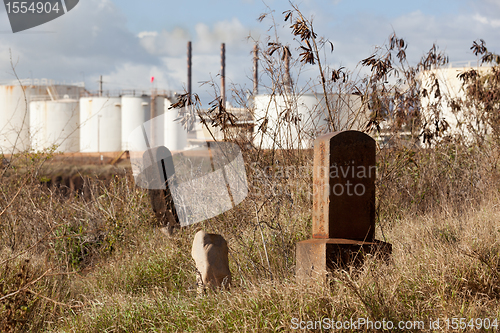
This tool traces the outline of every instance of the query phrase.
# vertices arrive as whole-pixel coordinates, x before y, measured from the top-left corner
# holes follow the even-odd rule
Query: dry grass
[[[393,243],[394,251],[390,263],[369,259],[360,270],[336,271],[328,286],[316,285],[308,287],[296,284],[294,278],[294,244],[311,236],[311,198],[307,190],[300,192],[296,188],[311,188],[311,175],[305,173],[281,177],[279,173],[260,174],[260,168],[278,159],[307,167],[311,165],[310,154],[267,157],[247,154],[249,181],[253,184],[252,193],[240,206],[216,218],[182,229],[171,238],[167,238],[153,226],[153,215],[144,191],[137,189],[125,178],[115,178],[107,185],[97,180],[91,181],[92,197],[90,201],[76,196],[64,197],[31,180],[21,186],[17,177],[3,177],[4,200],[22,188],[15,201],[1,217],[0,231],[2,248],[1,261],[20,255],[0,266],[2,329],[6,331],[102,332],[161,331],[291,331],[293,317],[304,321],[328,318],[342,321],[364,317],[371,320],[416,321],[432,318],[498,318],[500,314],[500,232],[497,176],[479,159],[471,160],[471,150],[466,150],[454,157],[456,168],[439,173],[429,166],[441,166],[451,159],[439,149],[414,152],[415,163],[401,163],[400,159],[409,151],[402,149],[399,154],[379,152],[379,181],[388,176],[380,165],[397,165],[396,176],[378,185],[379,219],[376,237]],[[207,231],[220,233],[228,240],[234,285],[231,291],[196,297],[194,263],[190,256],[191,241],[200,226]],[[36,170],[36,160],[31,167],[23,170]],[[455,195],[446,191],[453,186]],[[429,185],[433,190],[423,191]]]
[[[283,279],[253,281],[224,292],[197,298],[194,289],[194,276],[190,270],[190,261],[181,243],[174,246],[165,244],[159,249],[154,242],[164,243],[163,239],[157,238],[134,257],[126,257],[119,269],[114,262],[85,281],[93,286],[99,286],[85,310],[76,315],[65,318],[65,330],[82,332],[110,330],[126,332],[133,331],[272,331],[291,330],[293,317],[304,321],[330,318],[343,321],[361,317],[373,320],[410,321],[424,320],[427,326],[428,318],[499,318],[499,251],[498,236],[500,229],[496,207],[500,198],[494,198],[479,209],[474,209],[465,215],[455,216],[443,213],[418,217],[405,217],[387,231],[387,239],[395,244],[391,263],[369,260],[359,272],[337,271],[328,287],[318,285],[307,287],[295,284],[292,274]],[[142,286],[139,293],[133,287],[140,276]],[[113,279],[107,280],[109,270],[113,270]],[[240,276],[233,265],[233,274]]]

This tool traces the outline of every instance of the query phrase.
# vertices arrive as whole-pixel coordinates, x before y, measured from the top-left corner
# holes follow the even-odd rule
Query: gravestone
[[[144,171],[144,176],[147,183],[148,193],[157,222],[160,226],[162,232],[169,236],[172,235],[174,228],[179,228],[180,224],[172,196],[169,186],[168,180],[175,177],[175,170],[171,153],[169,149],[163,146],[159,146],[145,151],[143,155],[143,163],[147,166]]]
[[[298,281],[317,276],[325,278],[328,270],[348,265],[355,265],[362,262],[365,253],[378,253],[387,254],[391,253],[391,244],[374,240],[375,222],[375,188],[376,166],[376,150],[375,141],[367,134],[357,131],[343,131],[324,135],[316,139],[314,143],[312,239],[307,240],[297,243],[296,252],[296,277]]]
[[[231,282],[231,273],[229,268],[228,255],[228,248],[226,240],[221,235],[215,234],[210,234],[201,230],[196,233],[193,242],[192,251],[191,253],[196,265],[197,273],[197,277],[198,293],[201,294],[205,287],[210,287],[213,289],[229,289]]]

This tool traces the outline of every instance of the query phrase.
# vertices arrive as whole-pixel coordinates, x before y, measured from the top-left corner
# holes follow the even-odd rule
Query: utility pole
[[[102,97],[103,89],[103,82],[102,75],[100,75],[99,84],[99,97]]]

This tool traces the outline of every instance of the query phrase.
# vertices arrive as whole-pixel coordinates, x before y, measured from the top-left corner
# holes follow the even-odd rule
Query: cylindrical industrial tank
[[[29,135],[30,117],[29,107],[31,101],[52,100],[56,100],[61,98],[65,95],[74,99],[78,98],[83,87],[72,85],[52,85],[46,80],[42,80],[42,85],[35,85],[27,84],[22,86],[18,83],[14,83],[10,85],[4,85],[0,86],[0,153],[6,154],[15,153],[26,150],[30,148],[30,133]]]
[[[122,150],[130,150],[132,144],[128,141],[130,133],[139,126],[150,119],[150,96],[122,96],[121,102],[122,122],[122,127],[121,131],[122,139]]]
[[[319,136],[333,130],[329,123],[333,122],[336,130],[362,130],[366,124],[368,117],[367,111],[363,106],[360,96],[349,94],[328,94],[328,100],[333,114],[329,115],[323,94],[304,94],[300,95],[258,95],[254,97],[255,118],[254,137],[254,144],[265,149],[275,148],[280,149],[312,148],[314,140]]]
[[[185,149],[187,145],[187,137],[188,137],[186,128],[182,125],[180,121],[175,121],[178,117],[178,109],[168,109],[172,104],[169,99],[165,99],[164,111],[165,117],[165,123],[164,140],[164,144],[169,150],[174,151],[179,151]]]
[[[164,135],[165,127],[164,120],[165,96],[154,96],[154,106],[155,108],[153,116],[155,120],[151,122],[153,138],[152,142],[152,146],[155,147],[159,146],[164,145]]]
[[[121,151],[121,120],[121,98],[117,97],[85,97],[80,99],[80,152],[108,152]]]
[[[40,86],[4,85],[0,87],[0,153],[8,154],[26,150],[30,148],[29,133],[29,104],[30,100],[33,95],[41,96],[46,95],[48,98],[46,87]]]
[[[30,129],[31,145],[32,149],[38,151],[50,148],[55,145],[57,152],[79,152],[80,129],[79,126],[80,121],[79,114],[79,101],[71,99],[63,99],[65,100],[47,101],[34,101],[30,103]]]
[[[151,107],[154,111],[151,119],[144,122],[135,127],[128,136],[131,157],[132,157],[133,151],[138,149],[141,150],[165,145],[164,144],[164,126],[165,122],[164,117],[164,109],[165,97],[161,96],[156,96],[151,99]]]
[[[257,147],[268,149],[274,148],[281,149],[311,148],[314,140],[317,136],[325,132],[327,128],[327,123],[323,99],[312,94],[305,94],[300,96],[290,95],[286,96],[280,95],[258,95],[254,97],[255,116],[254,143]]]
[[[0,116],[0,146],[2,153],[7,154],[20,151],[29,148],[29,113],[22,87],[14,85],[0,86],[0,109],[2,114]]]

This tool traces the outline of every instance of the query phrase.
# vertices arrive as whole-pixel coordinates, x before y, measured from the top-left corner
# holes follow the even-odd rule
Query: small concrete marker
[[[231,282],[231,273],[229,269],[228,254],[228,248],[226,240],[221,235],[215,234],[208,234],[201,230],[196,233],[193,241],[192,256],[195,261],[198,274],[197,278],[198,290],[199,294],[206,286],[210,286],[213,289],[229,289]]]
[[[343,131],[328,134],[321,136],[314,141],[314,149],[312,233],[313,238],[297,243],[296,250],[296,280],[300,281],[315,277],[325,278],[328,271],[338,267],[361,264],[365,253],[375,253],[390,254],[392,250],[392,245],[374,239],[375,223],[375,188],[376,166],[376,150],[375,141],[367,134],[357,131]]]

